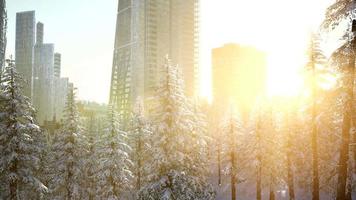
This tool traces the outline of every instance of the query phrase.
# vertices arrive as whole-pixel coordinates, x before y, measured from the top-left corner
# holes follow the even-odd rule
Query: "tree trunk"
[[[217,153],[218,155],[217,154],[218,158],[218,185],[221,186],[221,151],[220,147],[221,149],[220,141],[219,141]],[[217,139],[220,140],[220,138]]]
[[[262,163],[261,146],[261,136],[260,132],[261,128],[261,120],[260,115],[257,124],[256,132],[257,148],[257,157],[256,155],[257,161],[257,165],[256,190],[256,200],[261,200],[262,198],[262,184],[261,186],[262,180],[261,178],[262,174]]]
[[[287,138],[286,147],[285,152],[286,150],[287,172],[287,182],[289,194],[289,200],[293,200],[295,199],[294,186],[294,175],[292,167],[292,153],[293,155],[292,146],[292,138],[293,136],[291,135],[293,130],[293,127],[291,127],[290,121],[290,114],[291,113],[287,112],[287,123],[286,121],[287,128]]]
[[[275,200],[275,196],[274,189],[271,185],[270,187],[270,194],[269,192],[270,196],[269,194],[269,200]]]
[[[141,188],[141,170],[142,166],[141,159],[142,148],[141,145],[142,147],[141,136],[138,137],[137,152],[137,156],[136,154],[137,158],[137,184],[136,186],[138,192]],[[140,131],[142,131],[141,129]]]
[[[354,72],[355,58],[353,54],[350,59],[350,63],[347,71],[345,76],[345,86],[347,89],[347,95],[344,107],[344,114],[343,118],[341,142],[338,169],[337,195],[336,200],[346,200],[346,185],[348,174],[349,147],[350,143],[350,134],[353,104],[353,99],[354,77]],[[352,46],[355,47],[355,39],[352,40]]]
[[[236,157],[235,152],[236,148],[235,135],[234,127],[232,117],[231,115],[230,122],[230,143],[230,153],[231,171],[230,173],[231,177],[231,198],[232,200],[236,200],[236,185],[237,181],[236,180],[237,176],[236,169],[237,171],[236,162]]]
[[[353,145],[353,155],[354,157],[353,162],[354,172],[356,175],[356,130],[354,130],[353,137],[353,143],[352,141]],[[353,126],[354,126],[355,129],[356,127],[356,118],[354,118],[354,122],[355,121]]]
[[[318,145],[318,134],[316,118],[317,116],[317,109],[316,98],[317,94],[316,81],[316,71],[314,63],[315,63],[313,55],[312,62],[312,80],[312,95],[313,99],[312,112],[312,132],[311,136],[312,156],[312,200],[319,200],[319,164]]]
[[[346,185],[346,200],[352,200],[352,192],[353,188],[352,190],[353,176],[353,169],[352,160],[349,160],[348,163],[348,177]]]
[[[287,156],[287,165],[288,181],[289,198],[290,200],[294,200],[295,199],[294,186],[294,176],[291,164],[290,151]]]
[[[236,170],[235,155],[234,148],[232,148],[231,155],[231,198],[232,200],[236,200]]]
[[[262,194],[261,180],[262,168],[261,166],[260,155],[258,159],[260,161],[258,161],[259,163],[257,169],[257,174],[256,189],[256,200],[260,200],[262,199],[262,195],[261,192]]]

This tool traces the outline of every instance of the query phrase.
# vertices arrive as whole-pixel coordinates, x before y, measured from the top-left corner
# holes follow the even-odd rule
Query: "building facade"
[[[70,85],[68,78],[61,78],[61,53],[54,53],[54,44],[48,43],[44,43],[44,24],[40,22],[35,24],[35,11],[28,11],[17,13],[16,22],[16,65],[17,69],[27,82],[24,87],[24,94],[31,98],[32,103],[36,111],[36,117],[38,122],[43,125],[45,121],[52,120],[53,118],[62,119],[67,96],[68,89]]]
[[[231,106],[243,113],[249,112],[255,101],[259,95],[263,94],[265,89],[266,73],[266,68],[267,58],[265,53],[253,47],[243,46],[236,44],[227,44],[222,47],[218,48],[212,50],[212,75],[213,103],[214,107],[218,113],[222,114],[226,113]]]
[[[59,53],[55,53],[54,56],[54,77],[56,78],[60,78],[61,76],[61,54]]]
[[[161,77],[160,76],[166,55],[170,56],[173,63],[178,64],[181,68],[185,82],[186,95],[193,96],[196,94],[198,82],[198,32],[199,0],[192,0],[119,0],[117,18],[115,43],[114,50],[110,96],[110,103],[116,105],[120,113],[125,116],[128,116],[133,104],[139,96],[145,98],[152,96]]]
[[[55,95],[54,104],[54,116],[58,119],[60,120],[63,119],[64,115],[64,111],[66,103],[68,91],[69,91],[69,78],[55,78]]]
[[[32,79],[34,56],[35,34],[35,11],[27,11],[25,12],[20,12],[16,14],[16,32],[15,53],[16,67],[19,74],[23,77],[27,84],[24,85],[23,90],[25,96],[32,98],[32,86],[33,84]]]
[[[54,115],[54,44],[36,44],[35,49],[34,69],[33,86],[33,104],[37,112],[37,118],[41,125],[45,120],[51,120]]]
[[[45,120],[51,120],[54,115],[54,44],[47,44],[43,43],[44,39],[44,23],[38,22],[36,27],[36,43],[34,49],[34,56],[33,79],[33,96],[32,101],[35,108],[37,112],[37,119],[41,125]]]

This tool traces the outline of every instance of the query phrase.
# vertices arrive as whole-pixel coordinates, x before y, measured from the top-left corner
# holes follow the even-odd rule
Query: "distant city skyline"
[[[138,98],[146,100],[155,95],[157,88],[164,77],[163,72],[167,54],[173,64],[177,64],[182,74],[182,78],[184,82],[184,92],[189,97],[195,97],[199,94],[198,90],[199,74],[198,68],[199,54],[199,8],[200,0],[159,0],[155,1],[137,0],[132,2],[125,0],[119,0],[116,27],[117,25],[116,33],[110,96],[110,103],[116,105],[121,115],[128,118]]]
[[[16,12],[36,10],[36,18],[45,24],[45,42],[56,44],[56,52],[62,53],[62,75],[70,79],[78,89],[79,99],[95,101],[101,103],[107,103],[109,98],[112,60],[113,54],[117,5],[117,1],[88,0],[83,5],[83,1],[67,0],[12,0],[7,2],[8,19],[7,46],[7,55],[14,55],[15,37],[15,24]],[[201,78],[202,96],[211,96],[210,84],[211,60],[211,49],[231,42],[255,46],[270,53],[270,56],[278,53],[284,48],[293,48],[299,51],[302,47],[298,41],[304,40],[309,27],[314,26],[323,18],[325,9],[333,0],[317,0],[313,1],[307,0],[296,1],[276,0],[269,1],[255,0],[248,1],[240,0],[203,0],[201,4],[201,51],[200,62],[202,71]],[[288,16],[288,18],[280,18],[280,16]],[[289,45],[286,40],[291,41]],[[303,8],[303,15],[300,13]]]

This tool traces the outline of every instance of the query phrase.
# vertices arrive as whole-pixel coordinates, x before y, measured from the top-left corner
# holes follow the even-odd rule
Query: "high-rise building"
[[[5,0],[0,0],[0,79],[3,67],[5,63],[5,59],[6,43],[6,37],[7,19],[6,8],[6,4]]]
[[[43,43],[43,24],[39,22],[37,25],[37,41],[34,50],[33,90],[33,97],[32,101],[34,106],[37,111],[37,119],[41,125],[45,120],[51,120],[54,115],[54,101],[55,97],[54,84],[54,44],[47,44]]]
[[[267,60],[265,53],[253,47],[243,46],[236,44],[227,44],[222,47],[213,49],[212,54],[213,100],[213,104],[217,112],[224,114],[232,106],[239,110],[242,114],[246,114],[250,109],[257,97],[264,92],[266,76],[266,64]]]
[[[32,77],[33,69],[34,55],[35,33],[35,11],[28,11],[24,12],[20,12],[16,14],[16,35],[15,54],[16,68],[19,73],[23,78],[28,83],[24,85],[23,90],[25,96],[32,98]]]
[[[61,74],[61,54],[59,53],[55,53],[54,56],[54,77],[56,78],[60,78]]]
[[[61,54],[59,53],[55,53],[54,56],[54,93],[55,91],[54,98],[54,114],[57,119],[63,119],[63,115],[67,98],[67,95],[69,88],[70,83],[68,78],[61,78]]]
[[[180,66],[185,82],[186,95],[190,96],[194,96],[197,90],[198,72],[198,30],[199,0],[119,0],[117,17],[115,42],[110,95],[110,103],[115,104],[118,108],[119,112],[124,116],[128,116],[133,104],[139,96],[145,99],[152,95],[161,77],[160,76],[166,55],[170,56],[172,62]]]
[[[36,26],[36,44],[43,44],[44,36],[44,24],[40,22],[38,22]]]
[[[54,115],[56,118],[57,119],[63,119],[65,106],[67,98],[67,95],[69,88],[70,83],[68,78],[55,78],[54,81],[55,88],[54,111]]]

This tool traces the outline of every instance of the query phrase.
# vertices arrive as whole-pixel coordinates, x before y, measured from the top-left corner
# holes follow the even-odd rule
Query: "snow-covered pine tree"
[[[195,163],[194,167],[194,171],[198,172],[197,176],[200,176],[203,182],[207,181],[207,177],[210,175],[209,156],[209,144],[211,144],[212,140],[208,133],[208,129],[207,118],[206,114],[202,110],[201,105],[199,105],[197,101],[188,104],[188,106],[192,108],[188,109],[193,111],[190,112],[190,121],[191,125],[190,138],[189,143],[186,143],[190,148],[189,152],[193,158]]]
[[[84,188],[83,187],[83,179],[84,175],[83,170],[85,151],[84,145],[83,144],[85,141],[82,135],[82,129],[80,126],[78,112],[75,99],[75,92],[73,87],[71,87],[68,92],[65,110],[65,115],[62,128],[55,136],[52,146],[51,157],[52,157],[50,165],[53,169],[52,181],[50,179],[51,199],[68,199],[72,200],[79,199],[83,199]]]
[[[231,108],[231,110],[223,122],[221,126],[221,131],[225,139],[223,147],[223,157],[227,162],[227,168],[226,170],[230,176],[231,198],[233,200],[237,199],[237,185],[240,181],[237,173],[238,169],[238,165],[240,165],[239,161],[241,161],[239,154],[243,154],[243,152],[239,151],[241,146],[241,141],[237,141],[241,138],[242,128],[242,124],[241,120],[236,117]]]
[[[254,158],[254,164],[256,168],[255,172],[256,190],[256,200],[261,200],[262,198],[262,155],[263,157],[262,139],[263,135],[262,134],[262,126],[263,122],[262,115],[261,110],[262,112],[262,101],[260,100],[256,102],[255,106],[254,106],[250,115],[250,122],[253,130],[252,133],[252,150],[251,154]]]
[[[124,131],[122,131],[119,122],[119,117],[114,107],[110,105],[108,116],[107,126],[102,136],[101,136],[97,152],[98,156],[98,170],[96,174],[97,186],[97,199],[102,199],[117,200],[122,199],[127,193],[131,187],[131,183],[133,176],[131,170],[132,166],[132,162],[129,156],[129,152],[131,149],[128,143],[127,133]]]
[[[134,173],[135,179],[135,192],[137,193],[147,182],[147,177],[148,173],[146,167],[145,167],[149,160],[147,159],[150,157],[151,139],[152,132],[150,123],[149,122],[144,115],[144,110],[143,101],[139,98],[136,103],[131,118],[128,135],[130,146],[132,147],[132,151],[130,153],[133,164],[132,172]]]
[[[322,28],[327,30],[334,29],[339,26],[342,22],[352,20],[353,14],[355,14],[356,2],[355,0],[338,0],[326,9],[325,18],[322,24]],[[349,31],[346,31],[345,34],[348,34]],[[346,28],[349,30],[350,26]]]
[[[311,76],[312,82],[311,80],[312,90],[312,123],[311,137],[312,155],[313,162],[312,167],[313,165],[312,172],[312,199],[314,200],[318,200],[319,198],[319,156],[318,149],[319,151],[318,142],[318,135],[316,118],[318,113],[317,112],[317,99],[316,101],[317,93],[316,78],[317,74],[317,70],[316,66],[323,55],[320,50],[318,40],[314,39],[316,38],[314,37],[311,38],[310,49],[309,63],[308,67],[311,72]]]
[[[154,131],[152,137],[153,144],[152,149],[152,161],[149,165],[150,176],[149,177],[149,183],[140,191],[138,199],[143,200],[157,199],[158,200],[196,200],[203,199],[205,200],[214,199],[214,193],[206,182],[200,177],[200,173],[196,167],[198,164],[196,158],[189,152],[190,148],[187,144],[190,144],[192,139],[191,136],[192,127],[189,121],[189,112],[186,99],[183,91],[182,78],[177,67],[172,65],[167,57],[163,68],[162,79],[156,91],[156,99],[157,104],[152,115],[154,118]],[[199,153],[195,151],[195,156]]]
[[[337,68],[340,79],[338,81],[339,95],[336,97],[342,105],[343,114],[340,117],[343,123],[341,130],[341,140],[339,150],[338,172],[337,191],[337,200],[346,199],[346,194],[351,195],[351,191],[347,191],[347,185],[350,180],[350,176],[348,176],[349,163],[349,159],[351,159],[351,147],[350,149],[352,127],[354,126],[352,123],[352,116],[354,113],[354,91],[355,83],[354,85],[355,77],[355,45],[356,39],[353,38],[352,40],[346,43],[336,50],[331,57],[333,67]]]
[[[39,149],[38,156],[40,160],[39,161],[39,166],[35,169],[34,174],[44,185],[48,186],[48,177],[46,171],[48,168],[47,156],[49,148],[48,142],[46,136],[46,134],[42,128],[39,133],[39,134],[34,135],[33,139],[35,143],[36,146],[38,146],[38,151]],[[36,192],[37,193],[31,192],[27,193],[23,193],[22,195],[24,199],[42,199],[46,198],[48,191],[45,194]]]
[[[40,155],[42,151],[42,147],[37,139],[40,137],[41,132],[39,127],[35,124],[34,111],[29,99],[22,94],[21,87],[23,80],[17,72],[13,61],[8,60],[8,66],[6,66],[0,84],[1,89],[0,92],[0,180],[2,188],[0,188],[0,198],[13,200],[22,199],[24,195],[34,192],[43,193],[47,191],[47,189],[36,175],[36,171],[39,167],[40,161]],[[29,191],[23,191],[28,189],[32,189]]]
[[[351,198],[351,191],[352,187],[348,187],[349,183],[352,183],[350,173],[348,172],[349,166],[349,160],[351,157],[350,152],[350,140],[351,138],[350,133],[353,125],[352,122],[352,116],[354,113],[354,105],[355,67],[355,49],[356,43],[354,26],[356,22],[355,20],[356,2],[355,0],[338,0],[327,9],[325,18],[323,24],[323,29],[326,33],[330,33],[330,26],[333,29],[338,28],[338,33],[342,33],[342,37],[335,40],[343,41],[334,52],[331,57],[334,62],[333,67],[337,68],[341,75],[341,82],[342,94],[340,95],[343,103],[343,121],[340,147],[339,151],[338,172],[337,190],[336,200],[347,199]],[[354,162],[356,162],[356,147],[354,147]],[[356,138],[355,134],[353,138]]]
[[[87,147],[86,148],[87,152],[86,152],[84,164],[83,169],[85,180],[84,184],[85,184],[84,188],[86,195],[85,195],[88,200],[94,200],[96,195],[96,179],[95,175],[97,171],[98,162],[97,151],[98,141],[99,137],[98,120],[93,112],[89,116],[89,118],[85,120],[85,133],[86,143]]]
[[[263,132],[262,147],[264,149],[264,153],[262,159],[262,173],[266,180],[265,184],[269,187],[269,200],[276,200],[276,191],[281,181],[282,173],[284,172],[281,157],[282,157],[281,152],[282,146],[281,141],[282,141],[280,137],[281,135],[277,133],[277,123],[275,113],[276,112],[272,105],[266,107],[266,110],[263,112],[264,122],[262,125]]]

